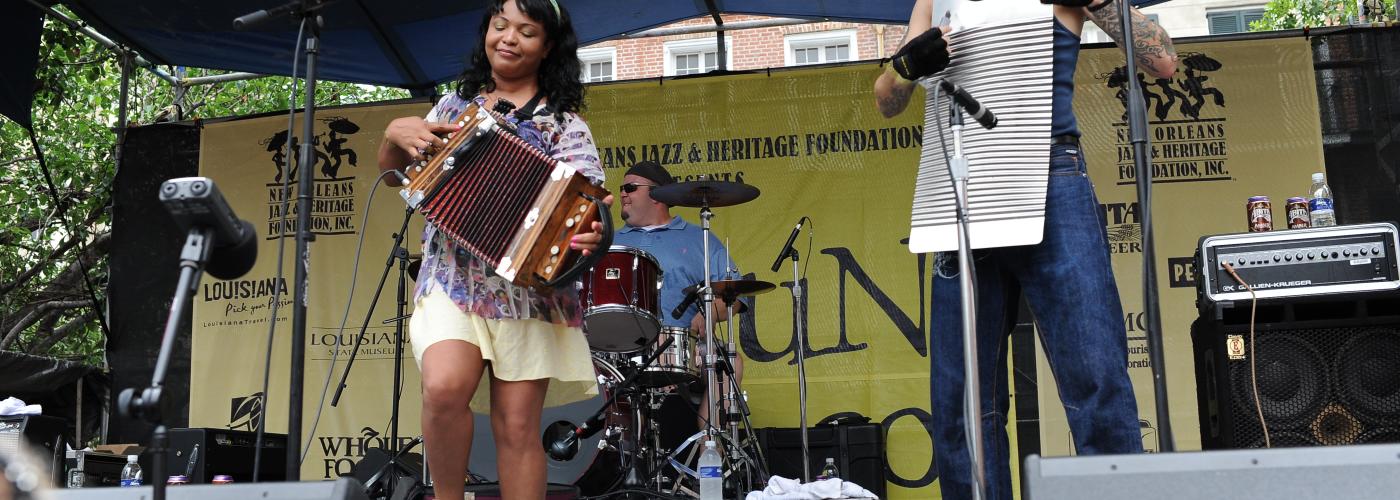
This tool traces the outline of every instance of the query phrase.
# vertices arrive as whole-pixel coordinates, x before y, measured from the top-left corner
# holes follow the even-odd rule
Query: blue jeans
[[[1018,294],[1025,293],[1065,409],[1078,454],[1141,453],[1137,406],[1127,368],[1127,351],[1123,312],[1111,268],[1104,220],[1078,146],[1059,145],[1052,147],[1043,242],[1036,245],[975,251],[976,315],[982,428],[988,500],[1011,499],[1008,439],[1005,431],[1008,415],[1007,342],[1018,308]],[[970,463],[964,429],[964,390],[961,303],[956,252],[941,254],[934,267],[938,271],[932,289],[934,307],[930,339],[931,407],[935,460],[943,499],[972,499]]]

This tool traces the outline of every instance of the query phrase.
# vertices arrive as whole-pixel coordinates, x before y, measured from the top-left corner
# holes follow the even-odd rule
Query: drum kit
[[[739,495],[761,487],[768,473],[749,419],[745,395],[732,369],[737,355],[734,321],[727,322],[727,333],[721,336],[663,325],[659,300],[664,272],[653,255],[633,247],[614,245],[582,279],[581,298],[585,308],[583,321],[598,378],[598,397],[543,411],[542,440],[547,452],[549,482],[575,484],[584,496],[625,492],[637,498],[698,495],[698,474],[694,466],[707,440],[715,441],[723,457],[726,491]],[[709,255],[711,209],[741,204],[757,198],[759,190],[746,184],[705,180],[671,184],[653,189],[651,197],[668,205],[700,208],[704,255]],[[710,311],[716,298],[729,306],[729,317],[744,311],[739,299],[771,291],[775,284],[753,280],[711,280],[710,259],[705,258],[704,281],[685,290],[686,296],[695,295],[700,312]],[[495,471],[494,454],[472,453],[473,471]],[[477,425],[477,444],[490,444],[489,425]],[[703,413],[691,404],[704,392]],[[705,320],[705,330],[715,330],[714,319]]]

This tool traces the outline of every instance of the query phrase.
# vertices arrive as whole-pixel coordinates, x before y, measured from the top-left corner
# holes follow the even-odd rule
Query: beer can
[[[215,475],[212,479],[212,484],[230,484],[234,482],[232,477],[229,475]]]
[[[1265,232],[1273,230],[1271,202],[1267,196],[1253,196],[1248,199],[1246,207],[1249,224],[1249,232]]]
[[[167,481],[167,485],[184,485],[189,483],[187,476],[183,475],[171,475]]]
[[[1310,227],[1310,218],[1309,205],[1306,199],[1301,197],[1292,197],[1287,199],[1286,208],[1289,229],[1298,229]]]

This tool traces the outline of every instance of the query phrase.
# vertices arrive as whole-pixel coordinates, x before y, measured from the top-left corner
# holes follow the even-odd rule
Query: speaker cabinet
[[[251,483],[255,455],[256,433],[236,430],[209,428],[179,428],[170,430],[168,434],[167,465],[169,474],[174,475],[180,474],[187,475],[190,483],[197,484],[210,483],[215,475],[230,475],[236,483]],[[286,478],[286,459],[287,447],[285,434],[264,433],[259,477],[260,481],[280,481]],[[150,465],[143,461],[142,465],[149,475]]]
[[[1400,298],[1394,293],[1385,294],[1311,297],[1259,303],[1251,342],[1248,301],[1218,304],[1202,309],[1203,315],[1192,325],[1202,446],[1206,449],[1264,448],[1264,421],[1273,447],[1288,447],[1400,442]]]

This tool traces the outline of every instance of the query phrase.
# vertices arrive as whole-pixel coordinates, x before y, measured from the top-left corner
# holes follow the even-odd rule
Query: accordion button
[[[545,273],[547,274],[552,273],[553,269],[553,267],[551,266],[546,266],[545,269]]]
[[[558,246],[551,246],[550,251],[551,255],[558,255],[560,250]]]
[[[574,226],[576,218],[570,218],[565,220],[565,226],[570,228]]]

